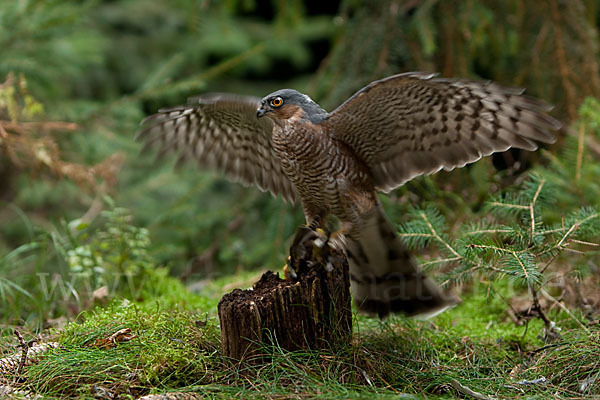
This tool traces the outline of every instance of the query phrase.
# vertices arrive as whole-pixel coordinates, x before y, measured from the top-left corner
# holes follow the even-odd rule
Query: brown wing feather
[[[222,171],[231,179],[246,184],[255,184],[263,191],[267,190],[276,195],[280,194],[285,199],[293,203],[298,199],[292,184],[284,174],[279,160],[273,150],[271,139],[273,124],[268,118],[256,118],[256,111],[260,103],[258,98],[225,94],[210,94],[190,99],[190,104],[161,110],[143,121],[136,138],[145,142],[147,146],[158,146],[161,152],[176,152],[179,156],[179,161],[196,160],[201,166]]]
[[[442,169],[448,170],[468,164],[493,153],[507,150],[512,147],[528,150],[538,149],[535,141],[552,143],[556,140],[550,132],[559,129],[562,124],[545,113],[552,108],[539,100],[522,95],[522,90],[507,88],[488,82],[435,78],[435,74],[415,73],[406,73],[389,77],[372,83],[359,91],[331,113],[326,122],[335,136],[349,145],[370,168],[377,189],[387,192],[420,175],[429,174]]]

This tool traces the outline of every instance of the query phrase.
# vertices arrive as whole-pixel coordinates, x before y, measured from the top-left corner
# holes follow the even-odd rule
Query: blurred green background
[[[122,244],[117,264],[166,266],[170,274],[192,282],[259,267],[280,268],[285,258],[289,239],[303,219],[301,210],[256,189],[232,184],[218,175],[189,165],[175,170],[173,157],[157,159],[154,154],[140,154],[141,145],[133,140],[139,121],[159,108],[184,103],[187,97],[205,92],[222,91],[261,96],[285,86],[306,92],[329,111],[370,81],[409,70],[438,71],[444,76],[494,80],[504,85],[528,88],[528,93],[556,105],[552,115],[563,120],[566,126],[552,152],[558,152],[575,132],[569,128],[585,98],[599,96],[598,51],[599,0],[484,1],[380,0],[369,1],[165,0],[60,1],[22,0],[0,2],[0,81],[6,81],[0,88],[0,236],[0,286],[4,309],[15,309],[32,300],[30,292],[39,285],[38,272],[50,277],[91,267],[103,272],[96,255],[86,256],[95,225],[132,237],[129,243],[102,241],[96,244],[107,260]],[[451,222],[463,219],[480,208],[485,198],[518,179],[519,172],[538,162],[539,155],[509,152],[464,169],[430,178],[420,178],[384,198],[389,214],[399,224],[410,204],[433,202]],[[68,312],[68,305],[44,307],[21,307],[10,322],[17,323]],[[581,195],[579,205],[598,204],[596,195]],[[71,257],[77,255],[92,260],[82,264]]]

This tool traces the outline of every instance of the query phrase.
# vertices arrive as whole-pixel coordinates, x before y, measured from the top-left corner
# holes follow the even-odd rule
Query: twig
[[[4,121],[0,121],[0,125],[5,129],[13,131],[34,130],[43,130],[52,131],[56,130],[67,131],[74,131],[78,129],[78,125],[76,123],[59,121],[31,122],[20,122]]]
[[[578,143],[578,147],[576,163],[576,182],[579,182],[581,177],[581,170],[583,158],[585,138],[585,126],[582,122],[579,127]]]
[[[546,291],[544,289],[540,289],[540,293],[548,300],[551,301],[559,306],[562,310],[566,312],[569,317],[575,321],[581,328],[585,330],[588,334],[591,333],[589,329],[582,323],[570,312],[566,306],[552,296]]]
[[[516,384],[521,385],[546,385],[547,381],[547,379],[543,376],[540,378],[539,378],[531,380],[526,380],[526,379],[516,382]]]
[[[471,248],[478,248],[492,250],[502,253],[516,253],[516,251],[510,249],[502,248],[497,246],[487,245],[473,244],[469,244],[468,247]]]
[[[455,390],[456,390],[460,393],[470,396],[476,399],[483,400],[495,400],[495,398],[478,392],[476,392],[469,388],[463,385],[458,381],[455,379],[451,379],[451,383]]]
[[[540,274],[544,274],[545,271],[557,257],[559,255],[558,251],[557,253],[553,255],[550,259],[544,266],[540,271]]]
[[[17,367],[16,376],[20,376],[23,368],[27,361],[27,354],[31,345],[36,341],[32,341],[27,343],[19,331],[15,329],[14,332],[19,342],[19,346],[17,346],[21,348],[21,356],[20,361]]]
[[[25,390],[20,390],[15,387],[8,384],[0,384],[0,398],[17,399],[38,399],[42,397],[38,395],[35,395],[29,391]]]
[[[524,209],[528,210],[529,208],[529,206],[514,204],[509,204],[498,202],[490,202],[489,204],[493,206],[500,207],[511,208],[520,209]]]
[[[136,400],[193,400],[200,399],[205,397],[200,394],[192,392],[166,392],[168,393],[156,394],[152,394],[140,397]]]
[[[435,237],[431,234],[425,233],[399,233],[399,236],[402,237],[422,237],[429,238],[433,238]]]
[[[596,218],[600,215],[600,214],[596,213],[592,214],[582,220],[581,220],[572,225],[559,242],[555,247],[560,248],[569,235],[576,230],[584,223],[591,219]]]
[[[534,289],[532,285],[529,285],[529,289],[532,296],[533,302],[532,309],[535,310],[543,321],[545,325],[548,332],[552,332],[552,325],[553,327],[552,321],[550,321],[542,309],[541,304],[540,306],[537,290]]]
[[[5,139],[9,138],[8,137],[8,134],[5,129],[2,125],[1,121],[0,124],[0,138]]]
[[[545,350],[551,348],[563,346],[565,345],[564,341],[563,343],[558,343],[546,345],[540,348],[531,351],[531,354],[535,354],[537,353]]]
[[[467,235],[473,235],[485,233],[510,233],[514,231],[510,229],[483,229],[481,230],[477,230],[466,232]]]
[[[529,205],[530,219],[531,223],[530,238],[530,243],[533,243],[535,228],[535,218],[534,207],[536,203],[540,193],[545,183],[545,179],[542,179]]]
[[[560,232],[565,230],[567,228],[561,227],[563,228],[557,228],[540,231],[538,233],[541,235],[546,235],[552,233]]]
[[[16,354],[6,357],[0,359],[0,379],[8,374],[16,374],[20,365],[22,370],[22,368],[37,362],[37,356],[46,352],[50,349],[58,348],[58,343],[52,342],[31,345],[31,341],[26,352],[25,363],[22,362],[23,358],[22,354]]]
[[[564,247],[563,249],[564,251],[573,253],[581,255],[585,255],[586,253],[586,252],[569,248],[568,247]]]
[[[424,212],[421,212],[420,215],[424,220],[428,226],[434,238],[443,244],[456,257],[462,258],[462,256],[451,246],[444,240],[439,236],[435,229],[430,222]]]
[[[526,337],[528,331],[529,323],[529,319],[525,318],[527,319],[524,319],[525,324],[525,328],[523,333],[521,337],[521,341],[522,340]]]
[[[433,260],[425,262],[422,263],[421,266],[431,265],[434,264],[447,263],[455,261],[458,261],[462,259],[462,257],[451,257],[453,258],[448,258]]]
[[[600,246],[600,244],[599,243],[595,243],[591,242],[583,241],[575,239],[571,239],[570,242],[573,243],[581,244],[583,245],[597,247],[595,246]]]

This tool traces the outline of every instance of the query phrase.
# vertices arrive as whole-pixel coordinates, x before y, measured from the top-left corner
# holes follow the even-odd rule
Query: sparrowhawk
[[[291,89],[278,90],[261,99],[231,94],[209,94],[190,99],[187,105],[164,109],[144,120],[139,135],[149,145],[158,144],[162,151],[175,150],[182,160],[194,160],[202,166],[220,170],[235,181],[251,184],[293,203],[301,201],[308,226],[312,228],[325,227],[327,216],[334,215],[340,222],[339,230],[332,234],[344,247],[349,261],[353,296],[360,310],[383,317],[392,312],[402,312],[412,315],[435,312],[444,308],[449,302],[435,283],[424,275],[402,243],[383,210],[376,192],[388,192],[417,176],[462,167],[492,153],[504,151],[512,147],[532,151],[538,149],[535,142],[552,143],[556,139],[550,132],[560,128],[560,123],[546,113],[551,108],[537,99],[524,96],[522,90],[507,88],[488,82],[440,78],[428,73],[403,73],[373,82],[360,90],[332,112],[327,112],[306,95]]]

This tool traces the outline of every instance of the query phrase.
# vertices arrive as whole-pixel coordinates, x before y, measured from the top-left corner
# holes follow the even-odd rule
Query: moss
[[[206,314],[199,311],[189,311],[203,301],[188,294],[190,298],[184,305],[173,305],[173,299],[160,298],[155,301],[143,303],[131,303],[127,301],[115,301],[107,307],[84,313],[80,317],[83,322],[70,324],[57,335],[62,350],[52,353],[27,370],[27,380],[35,391],[65,396],[93,392],[92,386],[101,384],[109,390],[121,390],[125,387],[134,393],[143,393],[154,387],[178,387],[202,382],[209,383],[214,381],[222,369],[218,367],[220,360],[215,357],[218,344],[218,329],[214,319],[209,319]],[[103,339],[124,328],[129,328],[136,337],[107,349],[95,346],[96,341]]]
[[[506,305],[502,299],[515,295],[508,286],[495,284],[497,293],[479,289],[463,297],[462,304],[429,321],[418,321],[396,316],[383,321],[356,315],[353,343],[317,352],[307,351],[285,352],[277,348],[264,349],[273,355],[271,362],[261,366],[235,366],[220,354],[218,322],[215,317],[216,304],[221,293],[235,286],[247,286],[259,273],[254,272],[220,279],[203,288],[202,295],[190,293],[176,280],[165,278],[160,296],[148,301],[134,302],[120,300],[81,314],[77,322],[56,333],[62,349],[49,354],[25,372],[28,388],[51,397],[91,397],[101,388],[125,396],[135,397],[146,393],[185,390],[201,393],[208,398],[286,398],[290,397],[349,398],[451,398],[457,394],[451,383],[454,379],[475,391],[502,398],[517,398],[525,394],[530,398],[567,397],[576,394],[593,396],[600,393],[595,381],[598,359],[598,332],[587,334],[566,316],[556,313],[550,315],[563,330],[562,339],[555,343],[545,344],[541,338],[544,325],[541,321],[531,320],[527,327],[517,325],[506,317]],[[95,348],[94,343],[124,328],[129,328],[137,337],[107,349]],[[519,381],[536,379],[547,378],[547,384],[520,385]],[[588,381],[585,393],[578,393],[581,383]]]

